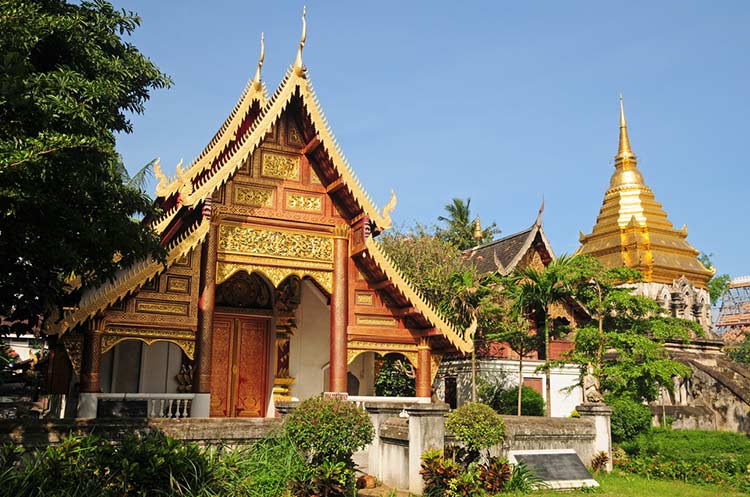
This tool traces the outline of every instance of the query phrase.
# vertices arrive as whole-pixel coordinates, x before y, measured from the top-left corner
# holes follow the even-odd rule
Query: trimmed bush
[[[650,408],[628,397],[614,398],[609,397],[607,400],[608,405],[612,408],[611,427],[611,432],[613,441],[618,443],[632,439],[640,434],[648,432],[651,428],[652,414]]]
[[[317,396],[305,400],[286,418],[285,427],[286,432],[294,444],[305,453],[310,463],[318,464],[324,461],[335,462],[349,462],[353,453],[370,443],[374,435],[374,428],[367,413],[352,403],[336,398]]]
[[[481,450],[487,449],[503,441],[505,434],[505,421],[490,406],[480,403],[467,403],[449,414],[446,423],[446,428],[460,441],[464,443],[468,452],[468,461],[476,460]]]
[[[545,416],[545,404],[543,396],[531,387],[524,386],[521,393],[522,397],[522,405],[521,412],[523,416]],[[491,405],[499,414],[513,415],[517,415],[517,409],[518,387],[513,388],[502,392],[497,400],[497,405]]]

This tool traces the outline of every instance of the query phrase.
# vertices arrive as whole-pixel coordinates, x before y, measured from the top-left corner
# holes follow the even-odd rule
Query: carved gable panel
[[[133,326],[137,327],[148,326],[162,328],[173,327],[194,332],[197,328],[198,299],[201,257],[201,245],[181,257],[167,270],[148,281],[127,297],[110,305],[104,312],[104,319],[107,326]]]

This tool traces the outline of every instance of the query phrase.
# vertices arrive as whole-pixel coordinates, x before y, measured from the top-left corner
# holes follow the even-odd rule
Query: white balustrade
[[[190,405],[196,394],[189,393],[185,394],[173,393],[101,393],[97,395],[98,400],[135,400],[146,401],[147,407],[147,417],[152,418],[185,418],[190,417]]]

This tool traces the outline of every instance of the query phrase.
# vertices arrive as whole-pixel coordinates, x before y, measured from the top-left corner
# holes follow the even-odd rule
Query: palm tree
[[[574,294],[570,284],[577,258],[563,255],[551,261],[547,267],[540,269],[529,267],[517,268],[511,276],[511,283],[517,287],[513,293],[515,300],[515,305],[525,313],[538,313],[543,319],[543,329],[545,344],[545,369],[547,402],[546,403],[547,417],[551,415],[550,357],[550,337],[551,325],[550,312],[553,305],[564,302]]]
[[[445,241],[460,250],[465,250],[477,245],[477,240],[474,239],[473,233],[478,217],[471,218],[470,206],[471,198],[465,200],[458,198],[453,198],[450,204],[445,205],[446,216],[439,216],[438,221],[446,224],[445,228],[439,227],[436,234]],[[484,243],[492,240],[493,236],[501,232],[493,222],[491,225],[486,228],[482,229],[482,237],[479,243]]]
[[[477,396],[476,381],[476,343],[475,338],[482,309],[495,290],[491,284],[491,278],[481,278],[473,268],[465,271],[453,273],[449,281],[452,292],[452,298],[441,306],[441,311],[452,318],[457,323],[466,326],[466,338],[472,339],[472,368],[471,391],[472,402],[476,401]]]

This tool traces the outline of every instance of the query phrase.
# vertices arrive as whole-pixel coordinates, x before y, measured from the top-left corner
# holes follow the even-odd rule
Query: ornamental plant
[[[446,427],[459,441],[464,443],[467,451],[464,458],[467,463],[478,459],[480,451],[485,450],[503,441],[505,434],[505,422],[489,405],[475,402],[465,404],[451,413],[446,422]]]
[[[370,443],[374,435],[374,428],[367,413],[352,403],[336,398],[318,397],[307,398],[286,418],[285,429],[292,442],[306,455],[308,462],[317,465],[325,461],[350,463],[352,454]]]

